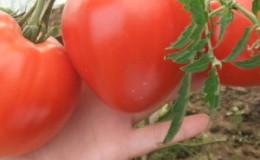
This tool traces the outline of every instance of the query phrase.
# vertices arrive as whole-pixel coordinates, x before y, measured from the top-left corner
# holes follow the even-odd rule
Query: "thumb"
[[[136,157],[140,156],[163,147],[162,143],[165,137],[170,125],[170,122],[163,122],[157,124],[146,126],[145,127],[136,129],[130,137],[129,141],[131,142],[129,147],[129,157],[133,158]],[[185,118],[183,123],[178,133],[175,137],[170,144],[173,144],[183,140],[188,139],[197,135],[204,131],[207,127],[208,126],[209,118],[207,115],[203,114],[198,114],[196,115],[188,116]]]

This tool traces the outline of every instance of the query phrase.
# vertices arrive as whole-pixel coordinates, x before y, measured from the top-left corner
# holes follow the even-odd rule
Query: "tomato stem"
[[[36,3],[36,7],[33,13],[31,18],[30,19],[28,23],[28,25],[39,25],[40,22],[42,18],[42,14],[44,10],[45,7],[44,7],[46,0],[37,0]]]
[[[220,12],[226,9],[226,7],[224,6],[222,6],[218,8],[209,13],[209,17],[213,17],[214,16]]]
[[[251,12],[249,11],[241,5],[237,3],[234,3],[233,7],[239,10],[240,11],[246,16],[255,24],[260,24],[260,20]]]
[[[210,38],[209,37],[207,38],[208,42],[207,41],[208,49],[208,54],[209,54],[211,58],[213,58],[212,65],[213,69],[215,66],[220,66],[221,69],[222,64],[220,60],[219,60],[215,57],[214,52],[213,46]],[[220,8],[213,10],[215,11],[210,12],[210,4],[211,0],[206,0],[205,2],[206,8],[206,12],[209,13],[209,18],[213,17],[216,13],[217,14],[226,8],[225,6],[219,7]],[[205,25],[205,33],[207,37],[210,33],[210,30],[207,22]]]
[[[50,36],[51,36],[53,31],[48,32],[49,27],[48,26],[51,13],[55,0],[37,0],[34,6],[29,12],[25,14],[24,18],[20,22],[23,29],[23,36],[34,43],[40,43],[44,41]],[[26,25],[25,22],[28,22]]]
[[[23,16],[18,22],[21,27],[25,26],[24,25],[27,21],[29,17],[31,17],[36,7],[36,3],[28,12],[23,15]]]

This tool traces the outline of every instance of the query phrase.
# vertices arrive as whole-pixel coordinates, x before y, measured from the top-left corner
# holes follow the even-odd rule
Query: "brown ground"
[[[218,143],[207,148],[208,152],[212,153],[215,160],[260,160],[260,87],[243,88],[239,87],[222,87],[222,99],[221,106],[215,115],[213,119],[212,124],[209,130],[206,134],[225,140],[225,143]],[[201,100],[202,100],[202,94],[198,92],[192,95],[190,104],[191,112],[195,113],[200,112],[201,108],[206,107]],[[187,158],[187,160],[191,160],[193,158]]]

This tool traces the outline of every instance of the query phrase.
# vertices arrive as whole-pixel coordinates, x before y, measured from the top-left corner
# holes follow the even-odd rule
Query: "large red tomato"
[[[76,68],[80,74],[87,83],[106,103],[112,107],[125,112],[135,112],[144,110],[161,102],[166,98],[179,82],[183,75],[179,65],[163,59],[166,54],[165,48],[169,46],[171,42],[175,41],[180,34],[190,22],[189,13],[184,11],[182,4],[177,1],[167,0],[69,0],[65,7],[62,24],[63,38],[70,57]]]
[[[0,12],[0,89],[0,157],[15,155],[31,151],[40,146],[52,137],[64,124],[72,112],[76,102],[80,89],[80,80],[69,59],[66,55],[63,47],[55,40],[52,37],[45,42],[35,45],[23,37],[18,24],[7,14]]]
[[[233,64],[229,62],[225,63],[224,61],[223,67],[219,72],[220,79],[221,83],[226,85],[241,86],[245,86],[260,85],[260,66],[253,69],[244,69]],[[228,27],[222,43],[221,45],[214,50],[216,57],[222,60],[228,56],[236,45],[238,41],[242,36],[247,26],[252,26],[253,24],[247,17],[240,12],[235,10],[235,17],[233,22]],[[257,50],[250,50],[247,46],[243,52],[235,61],[241,61],[246,60],[251,58],[253,54],[256,54]],[[242,5],[249,10],[251,10],[253,0],[237,0],[237,2]],[[255,30],[251,36],[248,42],[248,46],[252,46],[252,45],[259,37]],[[215,27],[215,32],[212,37],[213,43],[217,43],[220,30],[220,26]]]

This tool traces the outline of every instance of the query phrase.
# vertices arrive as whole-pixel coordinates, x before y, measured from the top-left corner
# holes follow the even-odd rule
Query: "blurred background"
[[[35,0],[0,0],[0,6],[5,7],[7,7],[12,9],[16,11],[17,10],[22,10],[22,11],[31,6],[35,3]],[[56,0],[55,5],[56,6],[60,6],[58,5],[62,4],[66,2],[66,0]]]

